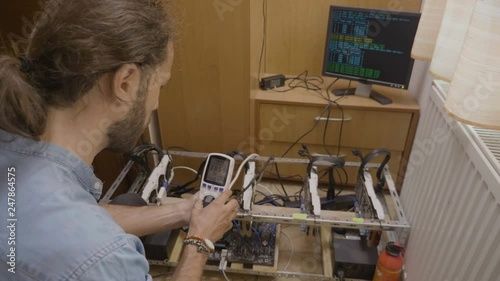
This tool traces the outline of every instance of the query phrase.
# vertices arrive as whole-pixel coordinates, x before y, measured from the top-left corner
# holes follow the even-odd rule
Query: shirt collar
[[[11,151],[22,154],[42,157],[61,165],[71,170],[79,180],[82,187],[88,192],[97,200],[101,197],[103,184],[95,175],[92,168],[79,157],[62,147],[48,142],[35,140],[10,133],[0,129],[0,147],[4,148]]]

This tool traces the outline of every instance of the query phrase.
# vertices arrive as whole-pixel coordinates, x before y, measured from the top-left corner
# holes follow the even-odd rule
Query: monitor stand
[[[339,89],[333,90],[334,95],[337,96],[344,96],[353,95],[365,97],[368,97],[374,100],[383,105],[387,105],[392,103],[392,100],[375,91],[372,90],[372,84],[362,83],[364,82],[358,82],[357,88],[343,89]]]

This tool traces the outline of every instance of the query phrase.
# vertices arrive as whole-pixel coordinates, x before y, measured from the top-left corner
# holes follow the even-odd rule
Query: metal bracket
[[[168,185],[170,180],[166,177],[168,166],[170,162],[170,157],[167,155],[165,155],[157,167],[153,171],[148,179],[146,184],[143,189],[141,196],[145,201],[151,204],[156,204],[160,205],[163,200],[167,197],[166,189],[159,186],[160,182],[160,177],[163,177],[163,179]],[[150,202],[150,198],[153,191],[156,191],[156,197],[151,200],[156,202]]]
[[[253,185],[253,186],[244,191],[243,198],[242,196],[243,204],[243,209],[247,211],[251,211],[253,202],[253,197],[255,190],[255,185]],[[256,167],[255,162],[252,161],[248,163],[249,167],[244,177],[243,185],[243,189],[244,188],[250,184],[254,179],[255,175],[255,169]]]
[[[321,204],[318,192],[318,179],[317,166],[313,166],[311,170],[311,173],[309,179],[308,178],[309,184],[309,189],[311,202],[313,209],[313,211],[312,209],[314,215],[319,216],[321,212]]]

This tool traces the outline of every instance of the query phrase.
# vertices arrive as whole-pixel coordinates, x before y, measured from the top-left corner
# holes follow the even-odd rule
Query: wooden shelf
[[[419,106],[408,91],[399,89],[374,85],[373,89],[379,92],[388,98],[392,99],[393,103],[388,105],[382,105],[371,99],[357,96],[346,96],[337,102],[346,108],[364,108],[374,110],[398,112],[399,111],[417,113],[419,112]],[[304,106],[312,106],[325,105],[327,102],[316,92],[301,88],[297,88],[291,91],[285,92],[278,92],[270,90],[263,90],[254,88],[252,92],[252,99],[262,102],[284,104],[300,104]],[[332,89],[343,89],[348,87],[349,83],[347,80],[340,80],[333,85]],[[332,78],[326,78],[323,84],[325,89],[334,79]],[[351,82],[351,88],[355,88],[358,82]],[[276,90],[282,91],[290,88],[286,86]],[[331,100],[339,98],[330,93]],[[262,77],[271,76],[274,74],[266,74]],[[324,95],[326,96],[325,90]]]
[[[342,136],[340,154],[347,155],[348,161],[352,161],[351,149],[359,149],[366,153],[378,148],[388,148],[394,156],[389,163],[395,179],[397,188],[401,189],[419,118],[419,106],[408,91],[375,85],[374,90],[391,99],[394,103],[387,105],[382,105],[372,99],[356,96],[346,96],[341,98],[330,94],[330,100],[337,100],[343,110],[345,119],[350,119],[342,124]],[[262,90],[256,87],[251,90],[252,133],[255,141],[252,145],[254,151],[263,155],[274,155],[279,156],[302,135],[315,126],[315,118],[319,116],[328,103],[318,92],[302,88],[298,88],[288,91],[289,87],[285,86],[275,90]],[[323,146],[323,122],[299,142],[306,144],[317,153],[327,154]],[[331,122],[328,127],[326,144],[331,152],[337,152],[340,129],[340,122]],[[338,80],[331,89],[343,89],[348,88],[349,84],[348,80]],[[341,111],[332,106],[330,118],[342,118]],[[283,175],[292,175],[301,171],[294,169],[287,169],[285,165]],[[325,90],[333,82],[334,78],[327,77],[322,85]],[[348,170],[350,185],[354,183],[356,171]],[[294,117],[286,121],[279,119],[286,114]],[[358,83],[352,82],[349,88],[355,88]],[[262,77],[270,76],[274,74],[263,74]],[[321,93],[326,97],[326,90]]]

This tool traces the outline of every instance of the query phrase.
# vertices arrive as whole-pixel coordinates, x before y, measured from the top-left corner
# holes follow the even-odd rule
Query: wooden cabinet
[[[412,145],[419,117],[419,107],[407,91],[375,86],[374,89],[393,100],[393,104],[384,106],[370,99],[354,96],[348,96],[344,97],[331,107],[330,116],[326,121],[328,110],[324,110],[328,103],[316,92],[299,89],[283,93],[270,91],[254,90],[252,96],[254,115],[253,133],[255,137],[254,151],[262,155],[271,155],[279,157],[296,141],[304,134],[309,131],[285,157],[299,158],[298,152],[302,144],[306,144],[312,153],[327,154],[326,148],[331,153],[345,156],[346,161],[359,161],[352,153],[352,149],[359,149],[365,155],[374,149],[385,148],[393,152],[389,165],[397,186],[401,187]],[[289,176],[297,174],[305,174],[305,166],[281,164],[279,172],[285,176]],[[350,184],[354,184],[356,180],[356,169],[347,169]],[[346,82],[342,81],[338,83],[337,88],[347,87]],[[331,95],[332,100],[339,98]],[[325,126],[327,127],[324,139]]]

